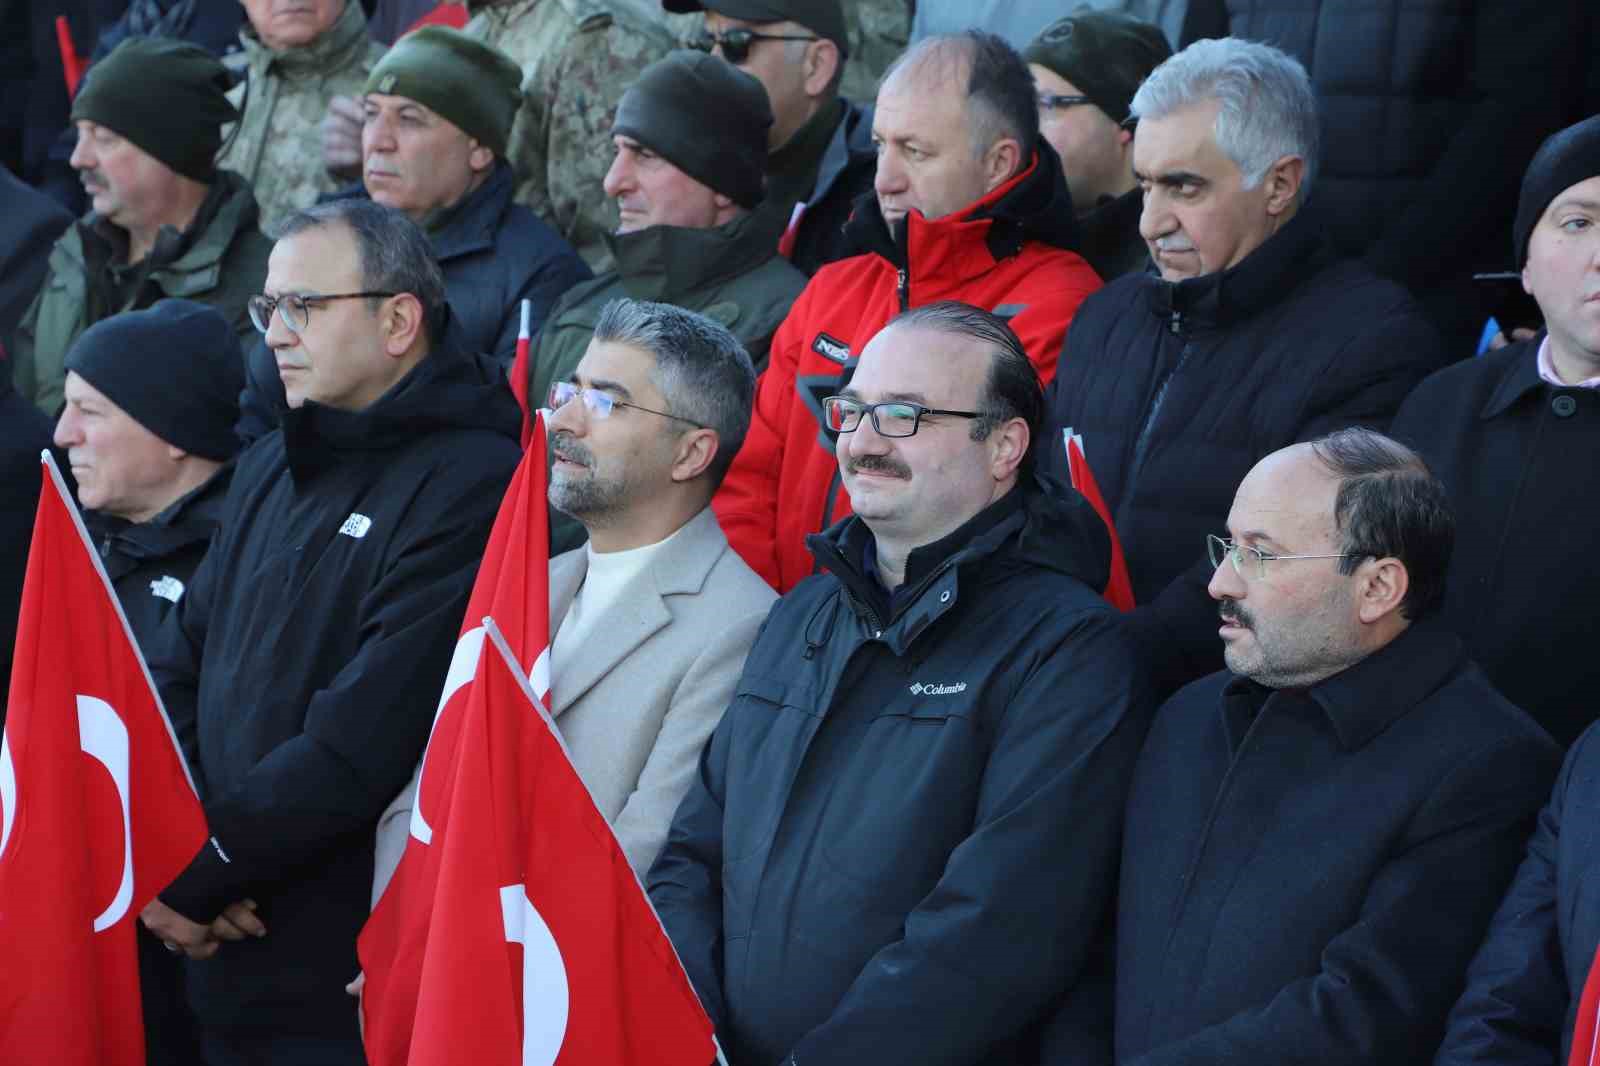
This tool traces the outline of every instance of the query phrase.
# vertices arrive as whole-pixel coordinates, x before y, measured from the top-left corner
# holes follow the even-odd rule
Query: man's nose
[[[1153,241],[1172,234],[1177,228],[1176,220],[1171,211],[1165,196],[1157,187],[1153,186],[1145,191],[1139,223],[1139,231],[1141,238],[1147,241]]]
[[[631,170],[623,154],[619,153],[614,159],[603,180],[603,190],[607,196],[614,199],[619,197],[625,190],[630,180]]]
[[[1220,602],[1227,599],[1240,600],[1244,599],[1247,593],[1247,587],[1241,576],[1236,572],[1230,559],[1224,558],[1221,564],[1215,568],[1207,587],[1207,591],[1211,598]]]

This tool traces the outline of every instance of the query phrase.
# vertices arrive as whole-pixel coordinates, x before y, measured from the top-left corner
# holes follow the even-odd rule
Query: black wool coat
[[[1426,620],[1342,673],[1303,690],[1271,690],[1224,672],[1187,686],[1159,711],[1134,776],[1127,809],[1117,916],[1115,1061],[1142,1066],[1296,1062],[1415,1065],[1432,1055],[1470,959],[1521,856],[1524,842],[1558,768],[1559,751],[1541,729],[1492,689],[1449,630]]]
[[[1600,730],[1591,726],[1570,749],[1547,806],[1541,812],[1524,859],[1467,974],[1466,988],[1451,1014],[1446,1037],[1434,1066],[1551,1066],[1567,1062],[1577,1008],[1600,941],[1600,791]]]
[[[180,913],[209,923],[230,902],[253,898],[270,934],[228,947],[189,974],[189,1000],[204,1025],[265,1028],[279,1034],[356,1037],[355,1017],[341,989],[356,971],[355,939],[370,910],[376,821],[413,773],[424,747],[473,581],[499,502],[518,461],[521,416],[497,363],[486,357],[437,350],[367,409],[351,413],[308,402],[239,456],[217,538],[150,653],[150,666],[198,785],[212,838],[161,898]]]
[[[1174,284],[1144,273],[1121,277],[1087,298],[1074,317],[1047,401],[1051,422],[1047,453],[1059,476],[1066,477],[1060,430],[1069,427],[1083,435],[1086,454],[1123,544],[1142,625],[1151,632],[1152,646],[1170,649],[1168,667],[1178,684],[1221,667],[1215,608],[1207,595],[1206,534],[1222,534],[1236,488],[1254,464],[1272,451],[1352,424],[1384,429],[1408,392],[1444,360],[1438,335],[1405,290],[1330,250],[1315,217],[1303,210],[1237,266]]]
[[[1542,336],[1448,368],[1423,382],[1404,403],[1391,429],[1394,436],[1416,448],[1447,489],[1456,512],[1457,534],[1446,596],[1445,618],[1460,634],[1495,686],[1542,724],[1564,746],[1600,714],[1600,656],[1595,655],[1594,605],[1600,601],[1600,571],[1594,564],[1594,549],[1600,542],[1600,509],[1594,505],[1595,486],[1600,486],[1600,391],[1549,386],[1537,374],[1536,355]]]

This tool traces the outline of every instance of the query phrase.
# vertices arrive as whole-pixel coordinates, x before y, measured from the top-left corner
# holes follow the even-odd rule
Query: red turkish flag
[[[409,834],[400,863],[357,942],[366,982],[363,998],[367,1055],[373,1066],[399,1066],[407,1060],[439,874],[439,843],[448,825],[458,766],[457,751],[484,635],[481,619],[493,613],[522,664],[545,690],[548,686],[548,522],[546,496],[545,434],[541,420],[534,425],[528,447],[504,497],[481,562],[418,781]]]
[[[1072,486],[1085,497],[1103,521],[1110,537],[1112,552],[1109,581],[1102,595],[1111,605],[1124,612],[1134,610],[1135,602],[1124,554],[1113,520],[1084,453],[1082,436],[1068,429],[1063,431]]]
[[[489,633],[467,708],[450,811],[451,829],[443,842],[436,899],[409,1062],[413,1066],[471,1062],[481,1066],[707,1066],[717,1055],[712,1027],[615,837],[572,766],[557,734],[491,620],[485,622]]]
[[[1567,1066],[1600,1066],[1600,1041],[1596,1041],[1600,1018],[1600,953],[1591,965],[1580,999],[1580,1003],[1575,1016]]]
[[[142,1066],[145,1060],[134,924],[143,907],[183,871],[207,838],[204,814],[171,727],[112,588],[49,453],[26,572],[0,763],[0,983],[0,1062],[84,1066]]]

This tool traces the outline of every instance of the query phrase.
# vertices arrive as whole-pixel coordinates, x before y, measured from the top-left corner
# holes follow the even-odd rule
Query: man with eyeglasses
[[[549,488],[550,504],[584,525],[587,545],[554,557],[550,564],[552,714],[577,770],[611,824],[630,865],[642,878],[661,848],[674,812],[690,784],[704,744],[727,707],[747,651],[776,596],[728,546],[708,502],[746,431],[756,380],[749,358],[733,333],[707,317],[669,305],[621,299],[602,308],[588,350],[571,375],[550,388],[549,446],[554,459]]]
[[[872,108],[840,97],[839,90],[850,52],[842,0],[662,0],[667,11],[706,11],[704,30],[687,41],[693,47],[719,55],[762,82],[775,117],[768,138],[766,203],[789,223],[781,245],[786,256],[808,277],[824,264],[849,254],[842,231],[856,198],[871,189],[877,157],[871,140]]]
[[[731,543],[781,594],[816,570],[805,539],[850,513],[851,501],[832,454],[833,435],[825,423],[821,400],[848,385],[864,345],[899,312],[943,300],[959,300],[1006,317],[1043,380],[1054,375],[1067,327],[1084,298],[1100,286],[1099,277],[1075,250],[1077,230],[1057,155],[1040,136],[1036,89],[1021,55],[995,35],[977,31],[925,40],[905,54],[885,76],[874,110],[873,135],[878,154],[873,195],[859,198],[845,230],[855,254],[826,265],[814,276],[773,339],[771,367],[762,377],[750,434],[714,503]]]
[[[1223,536],[1208,538],[1227,669],[1187,686],[1163,706],[1149,732],[1129,793],[1116,912],[1114,1051],[1100,1060],[1141,1066],[1303,1061],[1411,1064],[1430,1061],[1470,957],[1522,853],[1523,841],[1557,768],[1558,751],[1543,730],[1491,688],[1458,639],[1437,620],[1455,529],[1444,488],[1410,450],[1371,430],[1350,429],[1270,453],[1239,484]],[[1082,1012],[1061,1018],[1053,1036],[1064,1049],[1084,1039]]]
[[[614,257],[615,269],[569,289],[556,304],[533,343],[529,363],[529,397],[544,397],[553,383],[566,379],[587,350],[599,312],[613,300],[624,297],[666,303],[704,314],[729,329],[741,341],[758,372],[765,366],[771,339],[805,284],[805,277],[777,253],[783,219],[762,202],[770,106],[759,82],[719,57],[681,49],[652,64],[623,95],[611,128],[611,163],[603,188],[619,205],[620,225],[604,240]],[[552,552],[560,552],[581,543],[582,531],[567,515],[552,515]]]
[[[496,361],[443,345],[444,283],[421,230],[401,213],[364,200],[345,200],[290,215],[270,258],[265,290],[250,305],[283,378],[290,409],[278,427],[241,453],[213,546],[149,653],[150,666],[198,785],[212,839],[143,916],[148,928],[189,955],[187,991],[206,1063],[360,1064],[364,1059],[346,983],[359,969],[354,942],[370,908],[378,816],[408,781],[423,751],[470,588],[501,497],[520,458],[521,415]]]
[[[1113,898],[1123,796],[1154,701],[1119,616],[1100,598],[1110,560],[1107,532],[1085,500],[1035,481],[1032,464],[1042,412],[1039,377],[1016,334],[997,316],[961,303],[937,302],[900,315],[869,342],[852,379],[822,404],[856,513],[809,541],[824,572],[782,597],[765,623],[647,882],[651,898],[732,1063],[934,1063],[983,1066],[1037,1061],[1030,1030],[1057,997],[1075,995]]]
[[[1023,51],[1039,92],[1040,132],[1058,152],[1076,213],[1083,231],[1081,252],[1105,281],[1148,268],[1151,259],[1138,227],[1144,197],[1133,177],[1132,154],[1133,135],[1129,104],[1141,83],[1172,51],[1158,26],[1121,12],[1083,10],[1050,24]]]

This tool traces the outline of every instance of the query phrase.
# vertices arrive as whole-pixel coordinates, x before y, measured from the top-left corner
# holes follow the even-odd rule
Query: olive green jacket
[[[727,327],[743,343],[758,373],[764,368],[771,339],[808,279],[775,251],[783,222],[775,213],[759,209],[721,226],[708,229],[655,226],[607,240],[616,261],[616,270],[569,289],[550,312],[534,343],[529,362],[530,400],[543,405],[552,383],[569,378],[585,353],[604,305],[618,297],[662,302],[699,312]],[[585,533],[575,520],[551,510],[551,555],[582,543]]]
[[[120,312],[146,308],[163,298],[187,298],[217,307],[245,341],[255,336],[246,305],[250,296],[262,291],[272,242],[257,229],[257,206],[250,189],[237,174],[218,170],[211,194],[196,215],[197,233],[185,234],[164,226],[143,266],[146,272],[127,298],[114,300],[108,294],[114,288],[106,276],[119,232],[93,212],[70,226],[52,247],[44,283],[19,324],[12,358],[16,391],[52,417],[63,407],[64,358],[73,341],[94,322]]]

